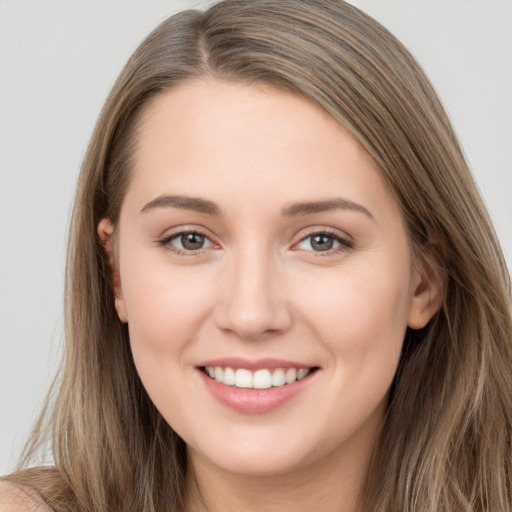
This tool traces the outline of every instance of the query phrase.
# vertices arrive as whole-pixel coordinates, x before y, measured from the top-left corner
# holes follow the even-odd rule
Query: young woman
[[[399,42],[375,21],[341,0],[227,0],[202,13],[190,10],[169,18],[149,35],[127,63],[104,106],[83,164],[71,227],[67,280],[67,344],[61,380],[28,444],[25,461],[2,485],[1,510],[122,511],[314,510],[319,511],[509,511],[512,507],[512,328],[509,278],[498,243],[446,114],[423,72]],[[48,443],[53,452],[53,466],[37,467],[32,461]]]

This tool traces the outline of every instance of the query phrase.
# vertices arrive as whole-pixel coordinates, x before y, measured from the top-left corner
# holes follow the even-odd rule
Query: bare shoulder
[[[39,498],[35,492],[28,488],[24,487],[5,481],[0,481],[0,512],[52,512],[50,508]]]

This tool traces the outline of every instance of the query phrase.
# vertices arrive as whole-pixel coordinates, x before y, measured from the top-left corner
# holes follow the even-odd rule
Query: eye
[[[341,249],[352,247],[352,243],[344,239],[333,233],[325,232],[317,232],[319,233],[314,233],[305,237],[298,243],[296,247],[302,250],[318,252],[326,252],[331,251],[336,252]]]
[[[191,231],[189,232],[181,232],[168,237],[160,242],[163,245],[168,247],[177,252],[192,252],[201,250],[214,245],[208,237],[200,233]]]

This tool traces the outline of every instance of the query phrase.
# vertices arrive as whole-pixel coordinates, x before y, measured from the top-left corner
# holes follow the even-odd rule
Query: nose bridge
[[[224,298],[219,317],[219,326],[224,329],[235,332],[242,338],[252,339],[266,333],[283,331],[290,325],[291,317],[283,293],[282,284],[283,278],[281,266],[277,258],[271,249],[256,243],[247,243],[234,251],[229,265],[227,281],[224,285],[225,289]]]

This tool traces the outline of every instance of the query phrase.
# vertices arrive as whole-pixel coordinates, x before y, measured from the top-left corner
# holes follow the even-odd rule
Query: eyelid
[[[291,249],[295,251],[302,251],[312,253],[316,256],[330,256],[354,248],[354,241],[352,237],[346,233],[332,228],[327,228],[319,226],[311,226],[300,231],[298,235],[300,237],[298,241],[292,244]],[[178,255],[195,256],[199,255],[208,250],[222,248],[208,232],[205,228],[192,225],[176,227],[158,238],[157,243],[168,250]],[[297,248],[298,244],[316,235],[322,235],[333,238],[339,245],[334,248],[328,249],[324,251],[319,251]],[[172,241],[185,234],[196,234],[201,236],[208,240],[209,245],[196,250],[181,249],[171,244]]]

